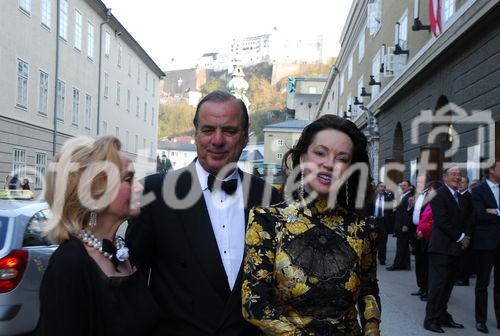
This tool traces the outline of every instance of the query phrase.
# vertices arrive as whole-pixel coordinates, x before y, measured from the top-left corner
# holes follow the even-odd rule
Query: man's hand
[[[493,215],[497,215],[497,209],[488,208],[487,207],[486,212]]]
[[[415,199],[412,195],[408,200],[408,208],[410,208],[414,206],[415,202]]]
[[[462,240],[461,243],[462,245],[462,249],[467,249],[470,244],[470,238],[469,236],[465,236]]]
[[[423,235],[422,232],[418,231],[416,237],[417,240],[419,240],[423,239]]]

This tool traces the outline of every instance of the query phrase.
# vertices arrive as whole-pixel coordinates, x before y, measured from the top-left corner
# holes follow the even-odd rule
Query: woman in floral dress
[[[369,196],[370,180],[366,138],[352,122],[333,115],[325,115],[306,127],[297,143],[284,157],[284,166],[289,172],[285,192],[286,201],[266,208],[254,208],[250,213],[246,241],[246,254],[244,262],[244,280],[242,288],[243,315],[251,323],[260,328],[265,335],[380,335],[380,307],[376,271],[376,235],[371,218],[366,219],[361,215]]]

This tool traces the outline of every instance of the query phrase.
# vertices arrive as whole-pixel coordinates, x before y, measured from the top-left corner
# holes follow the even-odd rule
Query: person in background
[[[142,188],[134,179],[134,171],[130,160],[120,150],[120,141],[113,137],[101,137],[96,140],[86,137],[77,137],[67,141],[54,159],[55,169],[48,172],[45,195],[53,214],[51,225],[46,228],[48,237],[59,246],[51,257],[40,287],[40,315],[37,331],[38,336],[90,336],[151,335],[155,330],[159,316],[158,308],[147,288],[146,279],[128,262],[128,251],[123,242],[116,234],[118,228],[127,219],[138,214],[140,210],[137,200]],[[105,164],[106,170],[98,169]]]
[[[476,224],[474,228],[473,239],[473,248],[475,255],[475,261],[477,276],[475,291],[475,309],[476,329],[481,332],[488,333],[488,329],[486,325],[487,315],[488,288],[491,276],[492,269],[494,269],[493,282],[494,282],[493,295],[493,301],[497,324],[497,328],[500,329],[500,190],[499,186],[500,180],[500,162],[497,160],[493,165],[485,170],[486,180],[478,186],[472,190],[472,200],[473,206],[476,212]]]
[[[388,271],[403,270],[411,270],[410,257],[410,240],[414,232],[414,226],[411,221],[411,217],[413,209],[413,204],[409,203],[412,196],[412,188],[411,183],[407,180],[403,180],[400,184],[401,196],[400,194],[399,204],[395,210],[395,233],[397,238],[396,245],[396,254],[392,265],[386,268]]]
[[[380,335],[380,302],[376,271],[376,256],[377,234],[372,218],[365,221],[365,205],[374,199],[368,190],[370,183],[369,178],[363,180],[359,171],[348,176],[346,172],[351,166],[358,163],[369,170],[366,136],[351,121],[332,115],[323,115],[305,128],[295,146],[286,153],[282,164],[289,173],[285,189],[285,195],[291,194],[286,201],[270,207],[255,207],[250,213],[246,239],[246,249],[242,290],[243,314],[248,321],[256,326],[266,335],[314,335],[319,336],[342,335]],[[356,210],[355,203],[359,185],[363,193],[363,208]],[[331,192],[338,192],[336,202],[329,201]],[[340,186],[339,179],[349,178]],[[298,188],[289,188],[290,184],[298,184]]]
[[[30,190],[29,180],[26,178],[24,178],[21,185],[21,189],[24,190]]]
[[[376,191],[373,203],[369,208],[372,210],[368,212],[369,216],[375,216],[375,223],[379,236],[377,251],[378,260],[380,265],[386,265],[386,256],[388,235],[390,231],[391,223],[394,219],[392,206],[394,199],[394,195],[386,190],[386,186],[383,182],[379,182],[376,187]]]
[[[414,296],[419,296],[425,300],[427,296],[427,253],[426,248],[427,248],[425,240],[419,239],[416,233],[415,236],[411,241],[413,252],[415,256],[415,271],[418,289],[419,290],[410,294]],[[416,179],[416,193],[412,215],[412,222],[415,228],[415,233],[424,207],[429,200],[427,196],[429,193],[429,187],[430,177],[425,175],[419,175]]]
[[[462,250],[468,247],[470,242],[470,232],[465,223],[469,223],[464,208],[462,196],[457,192],[462,175],[458,166],[450,166],[444,170],[443,175],[444,186],[438,189],[435,196],[431,201],[433,223],[428,246],[429,270],[428,298],[424,323],[424,328],[430,331],[438,333],[444,333],[442,327],[457,328],[465,328],[462,324],[455,322],[448,310],[447,304],[451,295]]]
[[[16,175],[15,173],[9,181],[8,184],[8,189],[10,190],[14,190],[18,189],[19,185],[19,181],[17,173]]]
[[[5,177],[4,188],[6,190],[8,190],[9,183],[11,178],[10,175],[8,175]]]
[[[460,262],[456,280],[455,282],[455,286],[469,286],[469,280],[471,276],[474,272],[474,265],[472,247],[470,246],[462,251],[460,258]],[[471,223],[465,224],[470,227],[472,233],[473,231],[475,218],[474,209],[472,205],[472,197],[471,193],[469,189],[469,180],[467,176],[462,176],[462,178],[458,190],[461,195],[463,200],[464,208],[465,213],[470,214],[470,219]],[[470,239],[473,240],[473,235]]]

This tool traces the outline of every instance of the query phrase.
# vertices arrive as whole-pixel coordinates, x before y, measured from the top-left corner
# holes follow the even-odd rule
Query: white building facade
[[[28,177],[35,189],[41,189],[48,165],[54,154],[68,138],[80,135],[96,136],[103,135],[117,136],[121,140],[123,150],[138,163],[138,174],[154,171],[155,165],[159,100],[159,80],[164,75],[161,70],[100,0],[17,0],[0,2],[0,68],[4,74],[0,79],[0,180],[15,173],[21,178]]]

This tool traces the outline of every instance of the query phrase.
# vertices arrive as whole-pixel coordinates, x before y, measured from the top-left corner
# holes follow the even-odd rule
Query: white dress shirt
[[[221,190],[215,190],[212,192],[208,189],[207,180],[209,174],[200,164],[198,159],[195,164],[197,174],[209,215],[221,258],[227,277],[229,285],[232,290],[243,260],[245,241],[245,233],[246,229],[244,208],[243,193],[241,185],[241,180],[237,171],[224,180],[238,179],[238,186],[236,191],[233,195],[229,195]]]
[[[415,202],[412,218],[412,221],[414,225],[418,225],[419,224],[421,209],[426,196],[427,196],[428,191],[426,189],[425,191],[421,193],[418,197]]]
[[[497,216],[500,216],[500,212],[499,207],[500,209],[499,191],[499,187],[498,183],[495,183],[491,181],[488,179],[486,179],[486,181],[493,194],[497,204],[497,208],[496,210]]]

